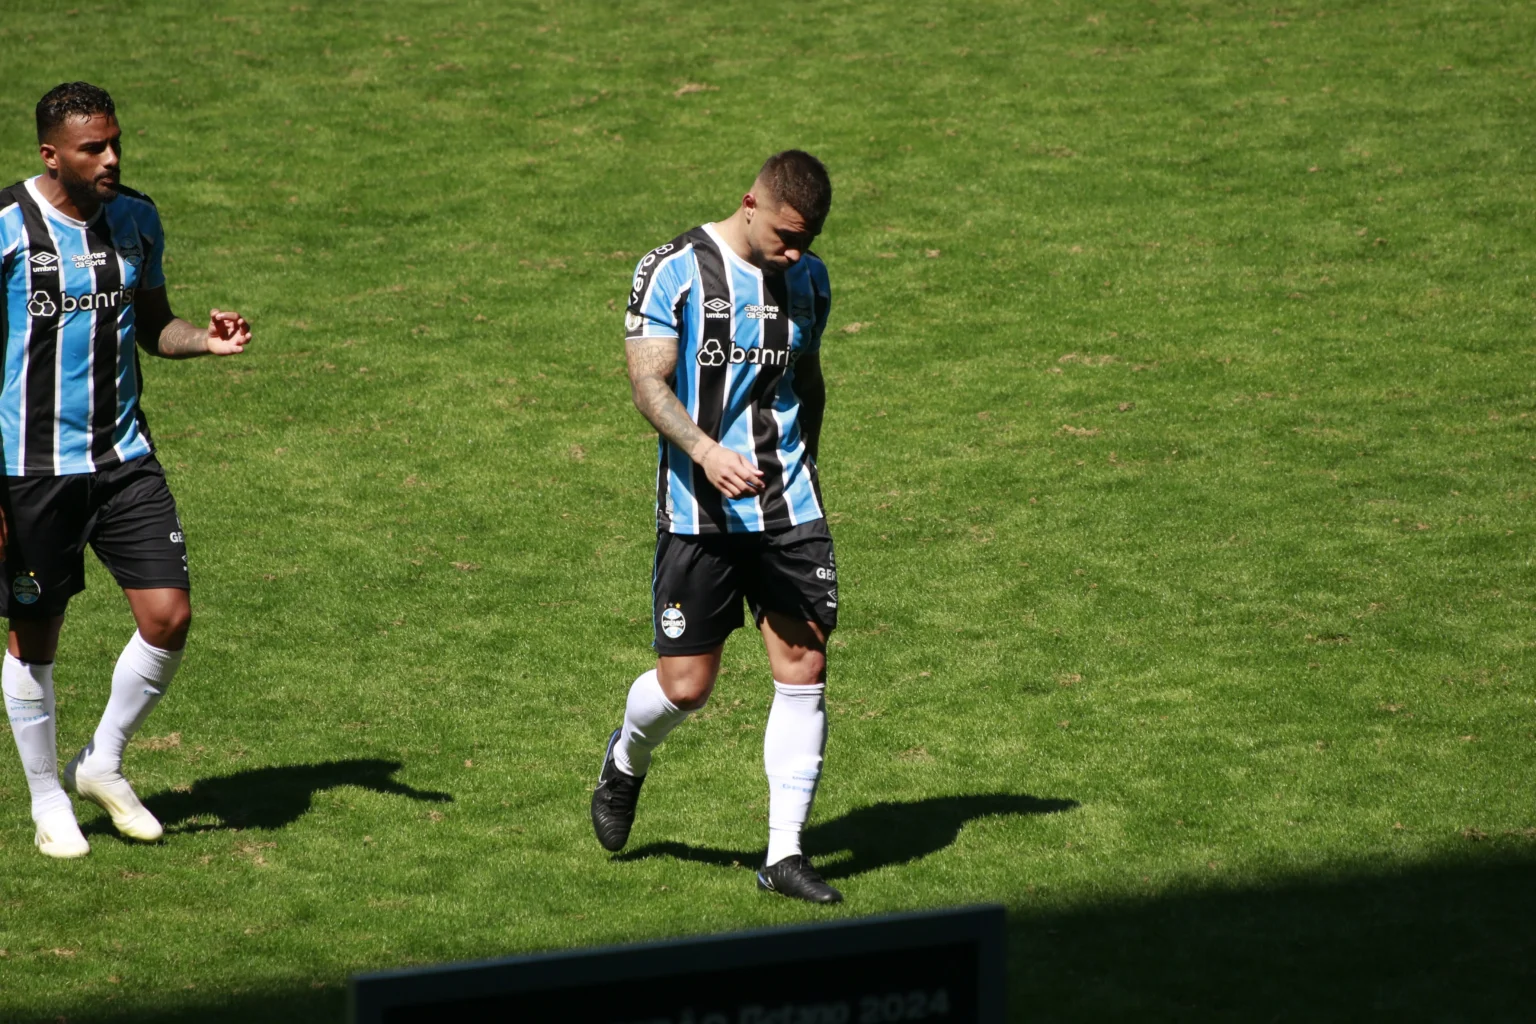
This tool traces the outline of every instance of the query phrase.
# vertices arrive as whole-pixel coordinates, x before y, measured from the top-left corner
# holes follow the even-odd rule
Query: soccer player
[[[730,218],[692,229],[643,257],[636,270],[626,313],[626,353],[634,403],[660,434],[653,606],[657,666],[633,681],[622,725],[610,738],[590,813],[602,847],[615,852],[626,844],[654,749],[688,716],[705,705],[718,676],[724,640],[742,624],[745,598],[765,643],[775,691],[766,729],[763,759],[769,783],[768,849],[757,877],[759,888],[812,902],[837,903],[842,895],[819,876],[801,851],[800,836],[816,793],[826,741],[826,642],[837,621],[836,569],[817,478],[816,457],[826,395],[818,352],[831,304],[827,268],[808,248],[820,232],[831,203],[831,184],[822,162],[804,151],[788,150],[770,157]]]
[[[36,845],[44,855],[65,858],[89,853],[65,789],[106,809],[120,834],[147,842],[160,838],[163,827],[141,803],[120,771],[125,745],[162,697],[181,661],[191,617],[186,551],[182,528],[140,405],[141,379],[136,346],[166,358],[239,354],[250,340],[249,324],[236,313],[213,310],[205,329],[172,315],[162,269],[165,238],[154,202],[120,183],[120,131],[112,97],[98,87],[76,81],[53,88],[35,107],[43,174],[0,190],[0,277],[5,295],[0,324],[5,347],[0,372],[0,438],[4,462],[4,560],[0,608],[10,621],[0,686],[30,792]],[[92,738],[57,777],[53,662],[68,600],[84,588],[84,548],[89,544],[123,589],[138,628],[116,663],[106,710]]]

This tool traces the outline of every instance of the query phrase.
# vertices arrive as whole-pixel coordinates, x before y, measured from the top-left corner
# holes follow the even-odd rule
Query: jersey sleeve
[[[691,288],[692,276],[689,272],[688,247],[679,248],[676,243],[669,243],[652,251],[640,260],[636,268],[625,316],[625,339],[678,337],[682,334],[681,313],[682,306]]]
[[[811,353],[819,353],[821,346],[823,333],[828,322],[831,305],[831,296],[829,276],[825,264],[818,258],[809,268],[814,297],[815,316],[807,351]]]
[[[147,203],[139,218],[140,233],[145,243],[146,249],[140,287],[152,289],[164,287],[167,281],[163,269],[163,258],[165,246],[164,230],[156,207],[151,203]]]
[[[8,262],[24,242],[25,236],[19,206],[7,192],[0,192],[0,262]]]

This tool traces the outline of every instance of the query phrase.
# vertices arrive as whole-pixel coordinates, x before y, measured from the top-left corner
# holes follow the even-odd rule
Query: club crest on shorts
[[[674,605],[664,608],[660,616],[660,627],[663,634],[673,640],[680,638],[686,630],[686,619],[679,606]]]
[[[41,595],[41,587],[33,575],[19,575],[14,578],[12,585],[12,592],[14,597],[20,604],[29,606],[38,602]]]

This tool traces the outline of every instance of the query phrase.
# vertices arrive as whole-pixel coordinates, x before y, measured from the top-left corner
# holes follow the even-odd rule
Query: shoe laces
[[[798,874],[806,881],[821,884],[825,884],[823,879],[804,855],[800,854],[787,858],[786,861],[794,872]]]
[[[631,799],[637,794],[640,784],[640,779],[615,770],[612,777],[604,781],[612,796],[621,799]]]

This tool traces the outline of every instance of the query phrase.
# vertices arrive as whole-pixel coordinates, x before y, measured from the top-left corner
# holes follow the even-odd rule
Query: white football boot
[[[117,831],[126,837],[148,842],[156,841],[163,836],[163,826],[140,801],[126,779],[118,772],[107,774],[93,774],[82,768],[81,763],[85,753],[82,749],[66,766],[63,773],[63,782],[65,789],[99,806],[109,814]]]
[[[71,808],[66,806],[46,813],[36,821],[35,845],[42,854],[53,858],[67,859],[85,856],[90,850],[89,844],[80,829]]]

